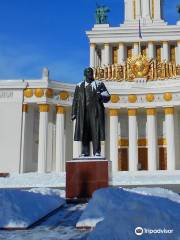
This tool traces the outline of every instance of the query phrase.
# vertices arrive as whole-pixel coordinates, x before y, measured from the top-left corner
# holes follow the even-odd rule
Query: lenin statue
[[[107,90],[103,82],[94,80],[93,73],[93,68],[86,68],[84,71],[84,80],[77,85],[75,90],[72,108],[72,120],[76,120],[74,139],[74,141],[82,141],[82,151],[81,156],[84,157],[90,156],[90,143],[92,140],[93,150],[93,156],[97,157],[101,156],[101,141],[105,141],[105,118],[104,107],[103,103],[107,103],[110,99],[110,95]]]

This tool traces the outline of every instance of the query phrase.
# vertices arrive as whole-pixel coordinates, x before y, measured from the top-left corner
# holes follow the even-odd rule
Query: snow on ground
[[[23,190],[13,189],[0,189],[0,228],[26,228],[34,223],[54,210],[65,204],[65,200],[61,196],[61,190],[56,190],[45,188],[40,189]]]
[[[36,187],[55,187],[53,188],[60,187],[65,187],[65,173],[45,173],[47,174],[30,173],[18,174],[12,173],[14,174],[10,174],[10,177],[4,178],[0,178],[0,188],[26,188],[31,187],[29,188]]]
[[[131,190],[120,188],[107,188],[105,189],[101,189],[95,192],[87,207],[81,216],[76,226],[79,227],[95,227],[88,237],[88,240],[112,240],[116,239],[125,240],[129,239],[132,240],[140,238],[135,234],[135,230],[138,226],[143,233],[140,239],[146,240],[147,239],[164,240],[168,239],[173,240],[180,240],[180,211],[179,196],[172,192],[164,189],[160,189],[138,188]]]
[[[39,224],[30,229],[26,230],[16,231],[0,231],[0,240],[83,240],[87,239],[87,237],[89,233],[88,231],[79,231],[79,230],[75,228],[76,223],[78,220],[83,211],[86,206],[85,204],[71,205],[73,204],[67,204],[62,206],[56,213],[51,216],[49,216],[45,219]]]

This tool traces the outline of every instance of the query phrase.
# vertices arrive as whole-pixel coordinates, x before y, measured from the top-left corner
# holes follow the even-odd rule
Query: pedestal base
[[[100,188],[108,187],[108,173],[109,163],[107,160],[91,158],[89,159],[84,159],[80,158],[82,159],[78,159],[66,162],[66,198],[69,199],[87,199],[92,197],[93,192]]]

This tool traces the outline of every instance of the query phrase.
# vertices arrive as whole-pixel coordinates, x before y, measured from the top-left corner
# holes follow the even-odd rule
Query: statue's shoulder
[[[81,87],[84,82],[85,81],[80,81],[82,82],[77,83],[76,87]]]

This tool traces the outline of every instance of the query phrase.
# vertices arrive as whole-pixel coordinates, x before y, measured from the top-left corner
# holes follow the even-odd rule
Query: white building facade
[[[163,18],[163,0],[125,0],[125,21],[118,27],[111,27],[107,24],[94,25],[93,29],[87,32],[90,44],[90,65],[94,70],[95,79],[103,81],[112,96],[110,102],[106,104],[106,142],[102,142],[102,154],[111,162],[110,177],[110,185],[172,185],[180,183],[180,29],[179,22],[175,25],[168,25]],[[57,172],[65,172],[65,162],[79,156],[81,152],[81,143],[73,141],[73,123],[71,119],[71,107],[75,85],[49,80],[48,69],[43,69],[43,78],[38,80],[0,81],[0,107],[1,111],[0,126],[0,153],[1,157],[0,166],[0,172],[15,172],[19,173],[34,172],[42,173]],[[140,20],[142,38],[139,40],[139,22]]]

